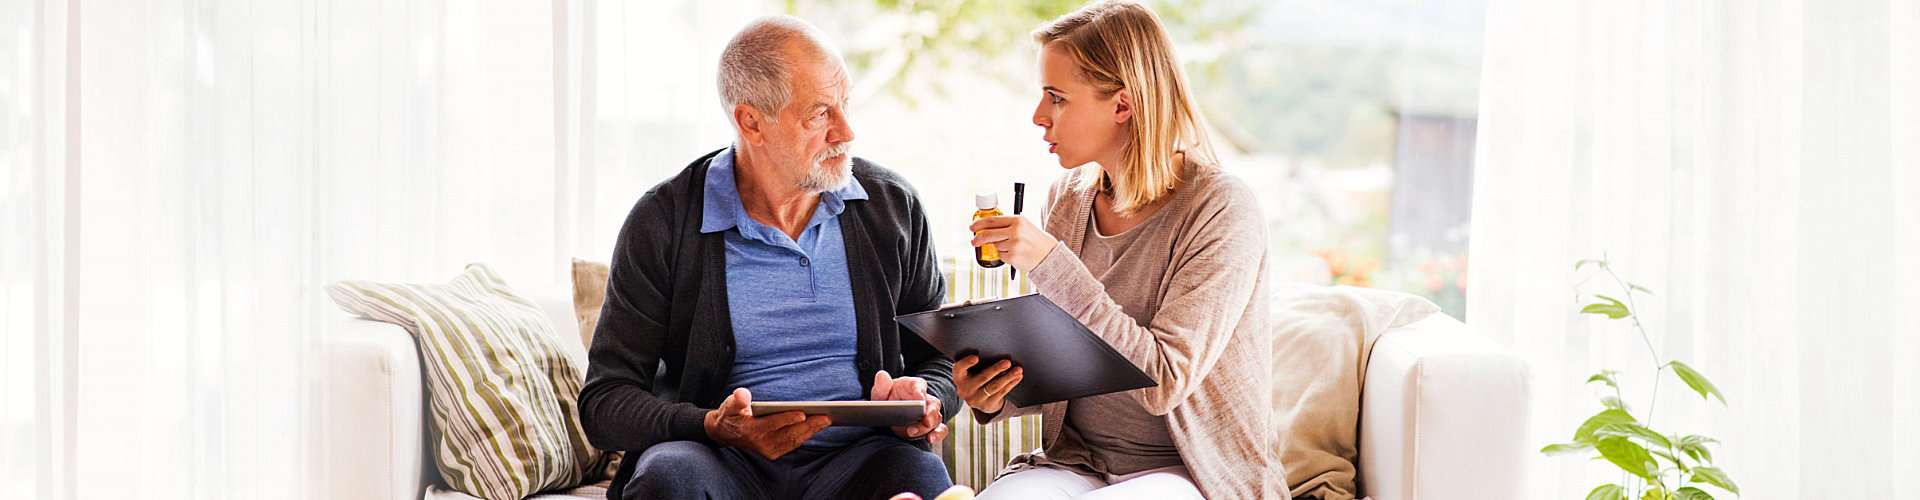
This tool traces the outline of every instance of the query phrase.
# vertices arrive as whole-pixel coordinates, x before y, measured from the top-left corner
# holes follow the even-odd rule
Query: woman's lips
[[[1048,151],[1050,153],[1056,153],[1056,151],[1058,144],[1049,142],[1049,146]]]

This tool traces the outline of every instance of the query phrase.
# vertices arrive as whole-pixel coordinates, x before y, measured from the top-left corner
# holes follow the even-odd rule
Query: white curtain
[[[1566,441],[1580,422],[1602,408],[1582,381],[1606,367],[1627,372],[1627,402],[1638,410],[1648,405],[1650,361],[1639,338],[1616,322],[1577,313],[1575,260],[1606,256],[1625,278],[1655,291],[1636,300],[1662,358],[1683,360],[1710,377],[1727,396],[1728,407],[1703,402],[1672,377],[1660,384],[1656,429],[1712,435],[1725,443],[1715,456],[1749,498],[1874,498],[1920,488],[1920,345],[1920,7],[1912,0],[1565,1],[1497,0],[1489,3],[1474,197],[1468,319],[1480,330],[1520,351],[1533,363],[1535,395],[1531,441],[1537,446]],[[1539,456],[1527,471],[1536,498],[1583,498],[1589,489],[1623,477],[1604,462]],[[1614,295],[1590,280],[1579,291]]]
[[[562,230],[576,257],[604,262],[611,257],[616,237],[636,199],[650,187],[670,177],[703,154],[730,144],[734,136],[719,102],[715,79],[720,51],[740,27],[763,13],[762,3],[754,0],[722,0],[649,2],[580,0],[566,2],[563,55],[556,70],[563,76],[564,119],[567,192]]]
[[[323,367],[311,362],[333,309],[319,287],[338,278],[441,282],[470,262],[488,262],[516,285],[560,283],[573,249],[560,230],[564,199],[555,67],[558,3],[442,0],[196,1],[173,2],[28,0],[0,4],[0,238],[0,498],[300,498],[327,494],[312,478],[325,437],[310,435],[321,402],[310,397]]]

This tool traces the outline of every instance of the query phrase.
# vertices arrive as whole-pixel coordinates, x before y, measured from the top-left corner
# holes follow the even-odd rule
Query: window
[[[1480,1],[1378,0],[1370,1],[1304,0],[1285,2],[1152,2],[1178,45],[1224,165],[1270,196],[1262,200],[1270,225],[1275,276],[1281,280],[1391,288],[1428,296],[1455,316],[1463,316],[1468,219],[1484,5]],[[1039,209],[1047,187],[1062,173],[1030,119],[1036,101],[1036,52],[1028,33],[1043,22],[1081,6],[1081,1],[916,3],[795,1],[759,12],[753,2],[673,2],[648,6],[603,4],[584,30],[598,45],[589,51],[596,77],[581,88],[595,100],[586,112],[582,199],[585,249],[608,255],[619,224],[638,195],[697,156],[731,142],[731,128],[717,102],[711,81],[719,50],[736,29],[760,13],[789,12],[815,23],[840,45],[854,76],[855,153],[903,173],[922,193],[942,255],[970,253],[966,230],[976,190],[995,189],[1009,208],[1013,181],[1029,185],[1029,214]]]

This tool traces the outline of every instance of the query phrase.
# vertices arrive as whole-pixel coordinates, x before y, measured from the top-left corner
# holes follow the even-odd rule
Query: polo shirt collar
[[[703,216],[700,232],[713,233],[741,226],[741,221],[748,220],[738,189],[735,177],[735,148],[730,147],[717,154],[711,161],[704,185]],[[846,200],[868,200],[868,194],[856,175],[843,188],[822,193],[820,208],[825,210],[827,216],[837,216],[844,212]]]

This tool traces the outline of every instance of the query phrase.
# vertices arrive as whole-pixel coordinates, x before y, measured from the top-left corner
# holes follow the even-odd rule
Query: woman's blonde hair
[[[1111,166],[1126,174],[1110,180],[1104,169],[1079,175],[1079,190],[1111,185],[1114,211],[1128,215],[1172,192],[1179,184],[1182,165],[1175,157],[1177,152],[1200,164],[1217,164],[1206,130],[1166,31],[1156,14],[1146,7],[1129,1],[1100,0],[1049,22],[1031,34],[1043,50],[1057,41],[1104,100],[1123,89],[1130,90],[1132,115],[1127,124],[1130,135],[1122,154],[1121,165]]]

